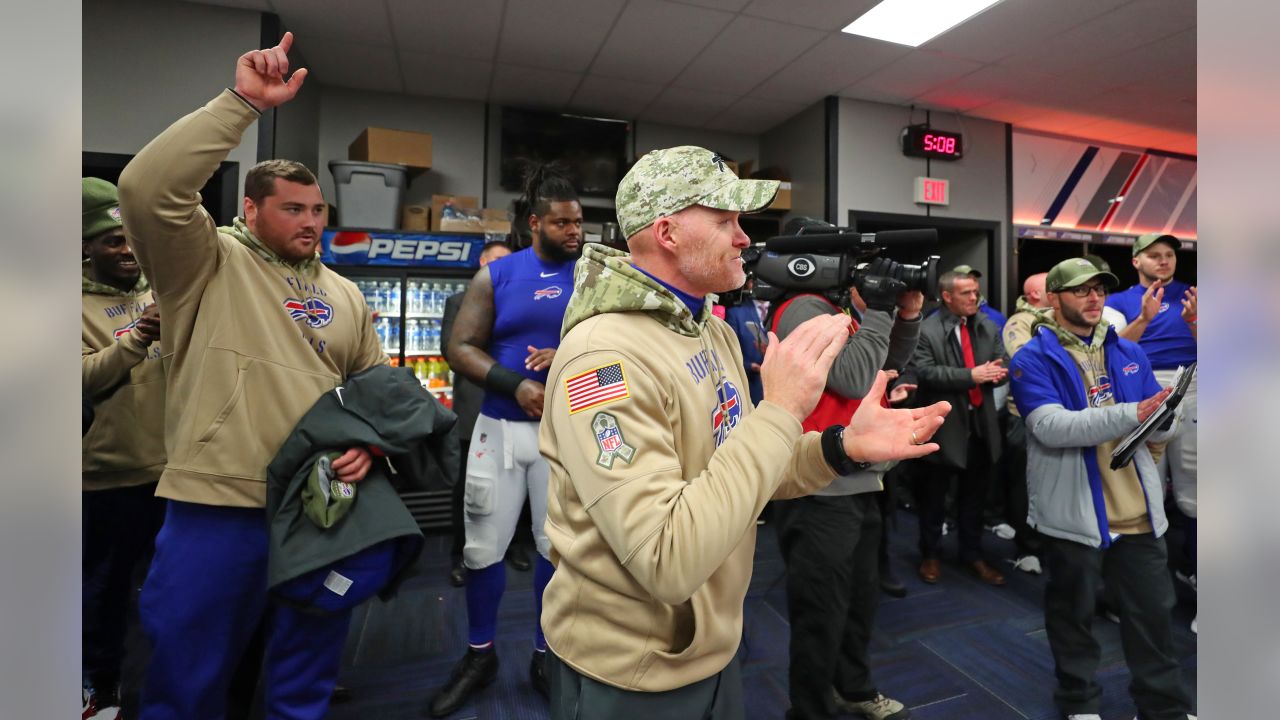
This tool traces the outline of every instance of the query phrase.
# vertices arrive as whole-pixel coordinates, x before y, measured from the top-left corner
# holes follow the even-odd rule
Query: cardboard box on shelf
[[[416,232],[427,232],[430,228],[431,207],[416,205],[407,205],[403,207],[401,219],[401,229]]]
[[[419,170],[430,169],[432,161],[432,134],[418,132],[372,127],[367,127],[348,147],[348,159],[359,161],[402,165]]]
[[[778,192],[773,201],[768,207],[769,210],[790,210],[792,207],[791,190],[791,182],[781,182]]]

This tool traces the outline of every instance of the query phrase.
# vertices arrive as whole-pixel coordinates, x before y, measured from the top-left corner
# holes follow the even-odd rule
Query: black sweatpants
[[[945,502],[948,486],[953,475],[958,474],[956,505],[960,562],[966,564],[982,559],[980,544],[983,530],[982,517],[992,468],[987,443],[973,432],[968,436],[967,468],[957,471],[926,463],[917,468],[915,494],[919,512],[919,548],[922,559],[939,558],[942,526],[945,518]]]
[[[105,690],[119,682],[124,650],[127,615],[133,593],[132,576],[139,563],[150,557],[155,536],[163,522],[165,501],[155,497],[156,482],[131,487],[82,492],[82,670],[86,680],[96,688]]]
[[[1123,653],[1132,678],[1129,690],[1142,720],[1184,720],[1191,709],[1173,648],[1170,616],[1175,597],[1169,573],[1165,540],[1149,534],[1122,535],[1105,550],[1047,536],[1043,536],[1048,574],[1045,595],[1045,625],[1056,668],[1058,683],[1054,698],[1065,715],[1098,713],[1102,691],[1095,677],[1102,653],[1091,629],[1098,592],[1103,582],[1119,616]]]
[[[778,538],[787,570],[787,591],[790,627],[790,718],[835,718],[831,694],[833,687],[849,700],[870,700],[876,695],[869,664],[869,648],[879,596],[879,552],[882,522],[877,492],[843,496],[809,496],[777,503],[775,511]]]
[[[1006,520],[1016,532],[1015,539],[1019,557],[1027,555],[1041,556],[1042,549],[1039,534],[1027,523],[1028,507],[1028,491],[1026,478],[1027,458],[1025,421],[1021,417],[1009,414],[1005,438],[1006,444],[1001,464],[1006,482]]]
[[[642,692],[623,690],[582,675],[559,659],[552,650],[547,652],[545,669],[550,691],[550,719],[555,720],[740,720],[745,719],[739,659],[735,656],[725,668],[715,675],[672,690],[661,692]]]

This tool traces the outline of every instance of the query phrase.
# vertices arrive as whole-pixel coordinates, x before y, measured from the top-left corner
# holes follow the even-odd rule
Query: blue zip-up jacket
[[[1105,549],[1111,542],[1096,447],[1101,443],[1122,438],[1138,427],[1137,403],[1161,391],[1145,354],[1137,344],[1121,338],[1108,326],[1103,343],[1106,371],[1112,383],[1116,405],[1089,407],[1081,373],[1052,328],[1038,324],[1031,340],[1014,356],[1010,368],[1011,389],[1018,410],[1026,420],[1028,451],[1027,479],[1029,498],[1028,523],[1044,534]],[[1163,510],[1163,489],[1157,468],[1147,447],[1141,447],[1132,458],[1143,489],[1151,525],[1158,538],[1169,526]],[[1176,420],[1167,431],[1157,431],[1151,440],[1156,442],[1171,438],[1177,427]]]

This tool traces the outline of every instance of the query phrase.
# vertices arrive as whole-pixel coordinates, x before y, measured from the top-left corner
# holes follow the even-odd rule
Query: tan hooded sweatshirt
[[[818,432],[802,434],[800,421],[770,401],[752,408],[738,342],[730,327],[710,314],[711,297],[697,318],[672,293],[630,265],[628,255],[589,243],[575,269],[575,290],[564,320],[563,339],[549,373],[539,447],[550,466],[546,527],[556,571],[544,595],[542,625],[550,648],[579,673],[621,689],[664,692],[718,674],[732,659],[741,638],[744,600],[752,572],[757,517],[768,500],[806,495],[830,483],[835,474],[823,459]]]
[[[131,290],[125,291],[90,279],[87,267],[82,280],[82,393],[90,397],[94,411],[94,421],[82,439],[82,490],[92,491],[140,485],[157,481],[164,466],[164,376],[160,360],[160,346],[143,339],[135,326],[144,309],[155,301],[145,277],[141,277]]]

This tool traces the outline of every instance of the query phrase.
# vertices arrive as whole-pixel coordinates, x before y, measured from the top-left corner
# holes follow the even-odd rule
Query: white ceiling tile
[[[495,66],[491,91],[491,100],[503,104],[534,108],[561,109],[567,104],[575,89],[582,79],[582,74],[523,67],[500,63]]]
[[[1111,10],[1129,0],[1004,0],[979,15],[928,41],[921,47],[955,56],[983,62],[992,62],[1024,49],[1034,49],[1043,47],[1056,36],[1072,27]]]
[[[701,127],[713,117],[728,107],[736,100],[736,96],[720,93],[692,90],[674,87],[669,87],[656,98],[641,115],[639,119],[685,126]]]
[[[780,70],[824,38],[824,32],[750,17],[738,17],[676,78],[673,84],[684,88],[710,90],[739,95],[746,93]]]
[[[673,79],[727,26],[734,16],[724,12],[659,0],[630,0],[590,69],[591,74],[665,84]]]
[[[495,56],[504,0],[386,0],[398,49],[409,52],[434,53],[491,61]]]
[[[626,0],[540,0],[536,2],[514,2],[508,4],[498,49],[498,60],[527,66],[579,72],[585,70],[597,53],[618,16]]]
[[[569,107],[573,110],[623,119],[634,118],[654,99],[663,91],[663,86],[655,84],[595,76],[587,76],[583,81],[569,102]]]
[[[769,102],[751,98],[742,98],[708,122],[707,127],[716,130],[749,134],[760,134],[803,111],[807,106],[802,104]]]
[[[970,110],[964,114],[1018,125],[1025,120],[1046,114],[1052,111],[1039,104],[1005,98]]]
[[[880,0],[842,0],[836,3],[829,0],[754,0],[742,10],[743,14],[829,31],[838,31],[865,13],[880,2]]]
[[[404,92],[399,64],[390,45],[374,46],[328,40],[321,42],[310,42],[305,49],[309,67],[308,81],[315,81],[321,84],[387,92]]]
[[[480,100],[486,100],[493,70],[493,63],[483,60],[468,59],[429,53],[403,52],[399,55],[403,72],[406,91],[411,94],[433,97]]]
[[[255,10],[265,12],[275,12],[267,0],[185,0],[194,4],[199,4]]]
[[[282,23],[300,38],[321,39],[333,39],[366,44],[391,44],[390,25],[385,6],[381,3],[356,4],[340,0],[271,0],[275,10],[282,17]]]
[[[878,69],[910,52],[908,47],[841,33],[836,33],[829,36],[752,91],[750,96],[766,100],[810,103],[823,96],[835,94]]]
[[[844,96],[871,99],[894,98],[888,102],[903,103],[982,68],[982,64],[967,60],[939,55],[928,51],[918,49],[879,69],[839,93]]]
[[[676,0],[680,3],[714,9],[732,12],[737,12],[743,9],[752,0]]]

